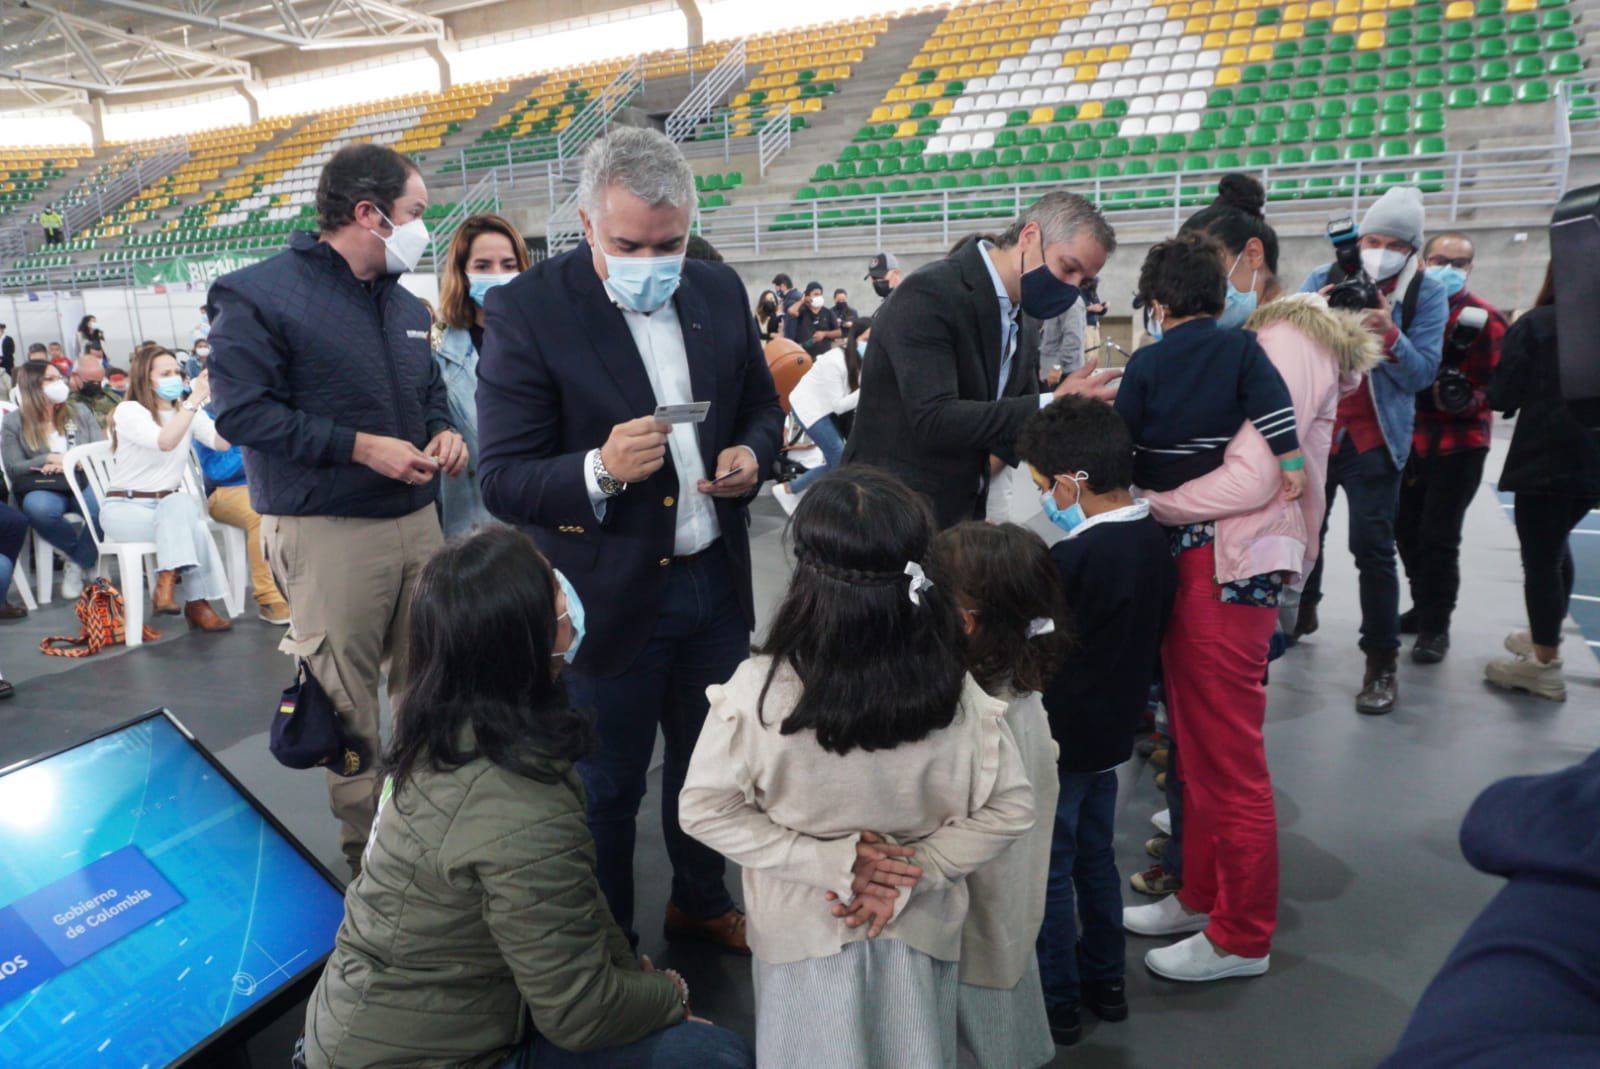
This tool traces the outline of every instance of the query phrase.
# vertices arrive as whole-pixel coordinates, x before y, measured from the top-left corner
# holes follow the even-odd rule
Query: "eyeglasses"
[[[1472,257],[1450,258],[1439,255],[1429,256],[1427,262],[1428,266],[1437,267],[1450,266],[1460,270],[1466,270],[1471,267],[1473,261]]]

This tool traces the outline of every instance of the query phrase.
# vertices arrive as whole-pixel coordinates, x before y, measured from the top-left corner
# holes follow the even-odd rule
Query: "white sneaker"
[[[1207,914],[1190,912],[1180,902],[1177,895],[1171,895],[1150,904],[1124,908],[1123,914],[1124,929],[1134,934],[1155,937],[1184,934],[1203,931],[1210,919]]]
[[[772,483],[771,488],[772,494],[782,508],[786,515],[792,516],[804,492],[797,494],[789,490],[787,484],[781,483]]]
[[[1267,972],[1270,964],[1270,955],[1257,958],[1242,957],[1222,952],[1201,932],[1168,947],[1151,950],[1146,954],[1145,962],[1150,971],[1166,979],[1187,982],[1203,982],[1235,977],[1259,976]]]
[[[67,562],[64,567],[61,582],[61,595],[63,599],[70,600],[76,599],[81,593],[83,588],[83,570],[73,562]]]
[[[1508,634],[1504,640],[1504,648],[1515,656],[1530,659],[1534,658],[1534,649],[1530,631],[1515,631]]]
[[[1165,809],[1152,816],[1151,821],[1154,827],[1164,835],[1170,836],[1172,832],[1170,809]]]
[[[1558,657],[1548,663],[1542,663],[1531,657],[1519,657],[1514,660],[1499,660],[1489,662],[1485,668],[1486,679],[1492,684],[1510,690],[1519,690],[1557,702],[1565,702],[1567,695],[1563,674],[1563,660]]]

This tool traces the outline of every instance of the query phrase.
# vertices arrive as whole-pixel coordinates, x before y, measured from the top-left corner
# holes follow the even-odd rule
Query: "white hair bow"
[[[918,562],[910,561],[905,565],[904,574],[909,577],[908,594],[913,605],[920,605],[921,601],[920,596],[921,592],[931,588],[933,584],[926,576],[922,567]]]
[[[1054,633],[1056,629],[1055,622],[1052,618],[1038,618],[1031,621],[1026,630],[1026,637],[1030,639]]]

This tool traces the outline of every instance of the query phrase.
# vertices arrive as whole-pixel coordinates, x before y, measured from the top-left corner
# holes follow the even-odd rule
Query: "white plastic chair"
[[[105,557],[116,556],[125,605],[126,643],[130,648],[143,644],[142,634],[146,619],[146,583],[153,591],[156,568],[154,542],[117,542],[91,527],[101,557],[99,572],[104,575]],[[112,449],[108,440],[74,447],[65,454],[63,467],[73,493],[84,515],[88,515],[84,490],[77,477],[81,470],[89,484],[89,489],[102,504],[109,500],[107,493],[111,483]],[[220,574],[227,574],[213,540],[208,540],[211,567]],[[181,492],[190,492],[186,486]]]
[[[191,450],[190,463],[185,475],[185,489],[199,498],[203,505],[206,525],[214,540],[221,538],[221,555],[225,564],[225,582],[224,605],[230,617],[239,617],[244,609],[246,585],[249,572],[245,532],[239,528],[220,523],[211,517],[204,489],[204,481],[197,459]]]
[[[1146,133],[1146,119],[1141,116],[1131,116],[1123,120],[1119,132],[1121,136],[1130,138],[1140,136]],[[1148,101],[1148,97],[1139,99]]]

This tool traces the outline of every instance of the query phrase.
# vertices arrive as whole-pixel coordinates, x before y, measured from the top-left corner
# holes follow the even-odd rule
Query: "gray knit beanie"
[[[1368,210],[1360,226],[1361,236],[1378,235],[1401,239],[1418,251],[1423,247],[1425,211],[1420,189],[1409,186],[1397,186],[1389,189]]]

